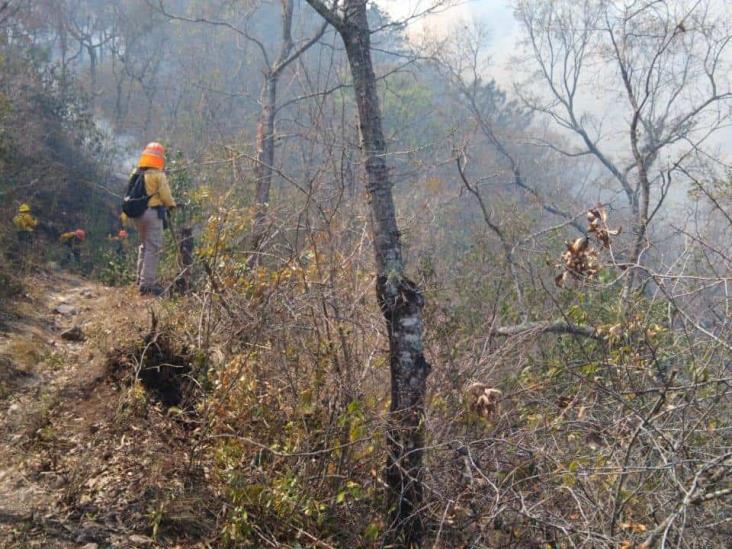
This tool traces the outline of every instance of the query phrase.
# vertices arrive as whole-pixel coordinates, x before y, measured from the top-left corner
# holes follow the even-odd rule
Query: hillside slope
[[[108,288],[65,274],[38,274],[25,283],[29,292],[9,305],[12,312],[0,319],[0,547],[152,547],[160,543],[192,548],[212,534],[214,522],[201,503],[207,500],[202,473],[191,466],[186,424],[148,394],[130,371],[114,371],[110,357],[126,355],[125,349],[136,349],[150,329],[150,313],[163,314],[161,302],[140,299],[131,288]],[[77,326],[80,332],[63,333]]]

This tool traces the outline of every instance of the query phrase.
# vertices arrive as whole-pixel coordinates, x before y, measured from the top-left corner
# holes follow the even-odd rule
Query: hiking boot
[[[159,297],[163,295],[165,291],[162,287],[158,285],[153,285],[155,286],[150,286],[140,287],[139,291],[141,295],[151,295],[157,297]]]

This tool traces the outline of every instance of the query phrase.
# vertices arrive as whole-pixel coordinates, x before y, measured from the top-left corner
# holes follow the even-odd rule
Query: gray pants
[[[157,267],[163,240],[163,222],[158,216],[158,211],[152,208],[148,208],[141,217],[133,219],[140,237],[141,244],[139,248],[137,267],[137,282],[140,288],[146,288],[155,286],[157,282]]]

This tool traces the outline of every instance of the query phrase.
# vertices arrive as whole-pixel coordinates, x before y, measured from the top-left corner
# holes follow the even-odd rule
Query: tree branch
[[[306,0],[309,5],[316,11],[331,25],[339,31],[345,24],[342,18],[335,13],[335,8],[337,5],[337,0],[332,8],[328,8],[322,0]]]
[[[601,339],[595,329],[590,326],[572,324],[572,323],[556,320],[558,321],[548,321],[526,322],[517,325],[500,327],[496,328],[491,331],[492,335],[507,337],[535,333],[541,334],[545,333],[566,334],[574,335],[599,340]]]

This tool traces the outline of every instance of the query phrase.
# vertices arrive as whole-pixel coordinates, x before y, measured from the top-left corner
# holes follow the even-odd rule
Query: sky
[[[510,57],[516,53],[516,45],[520,35],[519,23],[515,18],[511,0],[450,0],[453,5],[427,17],[417,19],[408,26],[407,34],[420,36],[425,33],[439,36],[459,28],[461,23],[472,22],[477,23],[488,30],[489,36],[487,51],[491,58],[491,77],[506,89],[511,89],[518,76],[511,66]],[[396,19],[403,19],[409,16],[423,11],[432,4],[435,0],[379,0],[378,4],[386,9]]]
[[[487,52],[491,58],[490,72],[489,77],[495,79],[503,89],[510,93],[516,83],[525,78],[511,62],[511,57],[519,52],[519,42],[522,33],[519,23],[515,18],[511,0],[452,0],[457,4],[438,13],[418,20],[410,25],[409,33],[420,35],[425,31],[439,35],[452,30],[462,22],[477,22],[488,29],[489,37]],[[435,0],[378,0],[378,4],[387,10],[394,18],[402,19],[412,14],[422,12]],[[589,92],[579,99],[578,104],[592,113],[603,117],[614,110],[595,93]],[[726,162],[732,162],[732,127],[727,127],[718,132],[712,142]],[[721,13],[728,9],[730,0],[711,0],[711,5]],[[726,55],[727,63],[732,65],[732,47],[729,47]]]
[[[438,14],[428,17],[425,22],[416,23],[417,30],[421,30],[425,24],[430,30],[441,29],[450,29],[452,25],[467,20],[481,22],[489,28],[491,33],[491,49],[497,54],[505,50],[510,50],[518,36],[519,30],[518,23],[514,18],[510,0],[457,0],[456,5],[442,11]],[[385,7],[394,18],[401,18],[424,9],[429,6],[431,0],[382,0],[378,3]]]
[[[441,18],[456,19],[467,16],[473,16],[491,18],[495,19],[497,24],[513,23],[512,9],[507,0],[458,0],[457,5],[442,12]],[[400,18],[410,13],[424,9],[432,3],[428,0],[380,0],[379,4],[384,6],[394,17]]]

